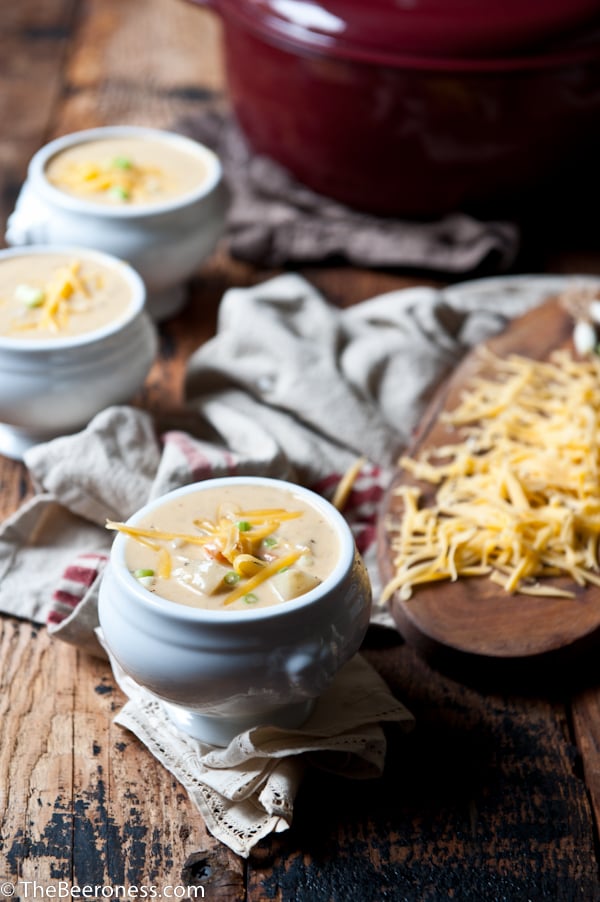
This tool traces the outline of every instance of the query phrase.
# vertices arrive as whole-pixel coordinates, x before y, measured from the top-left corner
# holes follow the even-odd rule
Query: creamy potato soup
[[[0,263],[0,336],[16,339],[40,339],[72,337],[92,332],[125,316],[132,301],[132,292],[130,286],[117,270],[101,264],[89,258],[39,253],[5,258]]]
[[[333,569],[339,557],[339,546],[336,533],[321,512],[293,493],[273,487],[258,485],[238,485],[230,487],[209,488],[168,501],[133,527],[112,522],[106,525],[130,536],[126,548],[126,564],[135,577],[148,589],[164,598],[186,605],[217,610],[248,610],[287,602],[304,594],[319,585]]]
[[[163,202],[185,195],[197,189],[207,177],[207,166],[200,156],[183,150],[167,141],[141,137],[124,137],[92,140],[68,147],[51,158],[46,165],[45,172],[48,181],[55,187],[71,195],[106,205],[123,206]]]

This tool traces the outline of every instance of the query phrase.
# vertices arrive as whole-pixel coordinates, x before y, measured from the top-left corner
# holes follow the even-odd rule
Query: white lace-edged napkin
[[[381,722],[396,722],[406,729],[412,729],[413,718],[404,705],[393,697],[383,681],[361,655],[356,655],[339,673],[330,688],[322,695],[309,719],[299,729],[291,730],[263,725],[239,735],[225,748],[216,748],[185,735],[172,725],[160,701],[127,677],[115,662],[111,661],[116,680],[129,699],[114,721],[131,731],[182,784],[200,811],[210,832],[239,855],[247,857],[256,843],[267,834],[283,831],[291,825],[295,798],[306,763],[355,779],[373,778],[381,774],[384,766],[386,743]]]

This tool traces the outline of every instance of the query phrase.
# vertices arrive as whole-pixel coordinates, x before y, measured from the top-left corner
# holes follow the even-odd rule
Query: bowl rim
[[[223,180],[223,170],[220,158],[212,149],[190,137],[163,129],[134,125],[114,125],[97,127],[68,133],[45,144],[33,155],[28,166],[27,177],[31,185],[48,203],[77,214],[111,220],[134,220],[173,213],[199,202],[208,197]],[[111,207],[72,195],[53,186],[48,180],[45,170],[48,161],[62,151],[75,145],[106,139],[128,137],[167,142],[189,154],[200,156],[209,169],[206,177],[196,189],[166,201],[142,203],[127,207]]]
[[[348,575],[352,567],[356,552],[354,538],[349,525],[343,516],[327,499],[306,487],[287,480],[274,477],[248,475],[213,477],[179,487],[151,500],[127,519],[126,524],[133,525],[148,514],[177,497],[221,486],[242,485],[263,485],[276,488],[299,495],[306,503],[322,512],[335,531],[339,542],[339,558],[334,568],[317,587],[304,594],[297,599],[259,608],[244,610],[216,610],[184,605],[162,597],[145,588],[125,566],[125,549],[128,536],[118,532],[110,549],[109,566],[116,580],[126,592],[132,594],[143,609],[163,614],[176,621],[217,626],[233,625],[237,626],[250,622],[270,620],[275,621],[313,606]]]
[[[96,329],[74,336],[40,339],[14,338],[10,336],[0,335],[0,351],[43,353],[90,346],[120,332],[145,311],[146,301],[146,287],[140,275],[126,262],[111,254],[90,248],[72,245],[52,244],[36,244],[0,249],[0,266],[4,260],[17,257],[61,255],[91,260],[116,271],[127,283],[131,290],[131,300],[123,316]]]

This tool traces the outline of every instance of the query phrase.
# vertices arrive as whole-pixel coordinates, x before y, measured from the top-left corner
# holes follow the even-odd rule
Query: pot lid
[[[247,27],[260,31],[264,36],[341,56],[384,64],[398,64],[404,60],[497,61],[514,57],[571,55],[575,52],[599,53],[597,42],[600,35],[600,3],[595,0],[417,0],[213,0],[216,6],[236,18],[243,18]]]

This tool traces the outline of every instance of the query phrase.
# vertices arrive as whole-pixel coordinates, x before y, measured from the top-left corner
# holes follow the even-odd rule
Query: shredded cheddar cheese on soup
[[[152,199],[164,187],[165,175],[158,167],[145,165],[125,156],[118,156],[104,162],[89,160],[69,162],[51,176],[50,180],[55,187],[91,197],[100,196],[117,203],[127,203],[133,201],[146,201]]]
[[[283,521],[295,519],[302,516],[302,510],[273,509],[239,510],[223,512],[216,520],[198,519],[191,524],[199,531],[184,533],[132,526],[114,521],[106,521],[106,527],[124,533],[158,553],[158,575],[168,580],[172,569],[172,550],[186,544],[203,546],[209,558],[231,566],[236,586],[223,598],[222,605],[227,606],[254,589],[284,568],[289,567],[309,550],[305,547],[285,550],[270,561],[259,555],[262,543],[275,533]],[[169,543],[171,550],[165,543]]]
[[[15,292],[17,299],[22,301],[27,313],[20,321],[13,323],[13,328],[20,330],[42,329],[54,332],[59,332],[67,327],[70,315],[75,311],[84,309],[91,294],[91,287],[88,281],[80,276],[81,262],[76,260],[68,264],[57,268],[50,279],[41,288],[23,284],[16,287]]]
[[[545,578],[563,576],[582,586],[591,583],[599,585],[598,539],[600,532],[600,359],[595,354],[579,360],[562,350],[543,363],[515,355],[502,360],[485,351],[492,374],[475,378],[457,407],[442,418],[457,431],[461,440],[423,453],[418,459],[403,457],[399,463],[415,478],[437,486],[432,504],[421,506],[422,492],[414,486],[399,487],[403,510],[400,522],[389,523],[395,574],[383,591],[382,603],[396,591],[403,600],[410,598],[414,587],[424,583],[486,575],[508,593],[572,597],[574,593],[544,582]]]

